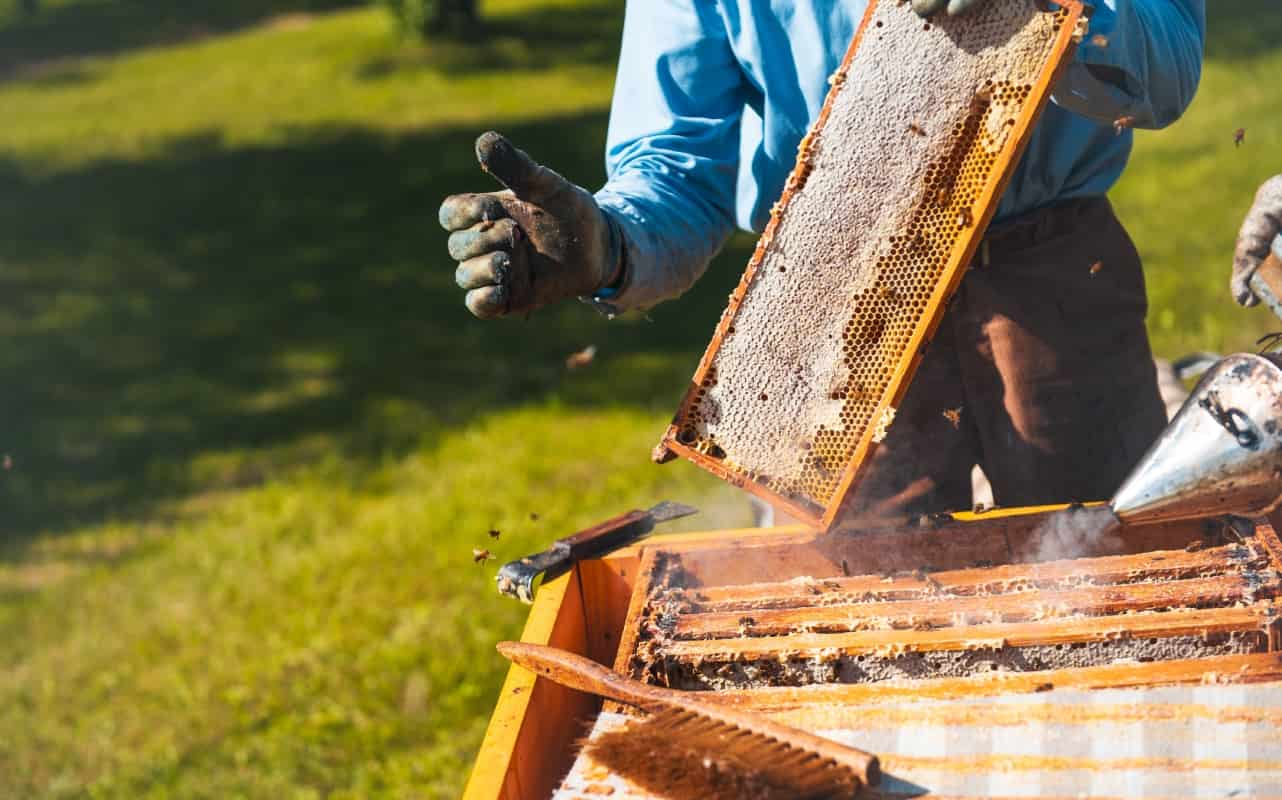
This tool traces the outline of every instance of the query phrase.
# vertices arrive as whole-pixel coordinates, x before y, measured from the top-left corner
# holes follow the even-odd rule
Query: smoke
[[[1087,508],[1072,508],[1053,513],[1032,532],[1022,548],[1016,554],[1016,562],[1039,562],[1083,558],[1119,552],[1123,549],[1123,541],[1119,535],[1120,523],[1107,506]]]

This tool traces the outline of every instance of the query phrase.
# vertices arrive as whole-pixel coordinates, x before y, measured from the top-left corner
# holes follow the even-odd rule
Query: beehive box
[[[1274,606],[1282,548],[1269,523],[1244,531],[1198,521],[1144,527],[1092,539],[1065,535],[1061,511],[1025,509],[915,521],[824,535],[798,528],[669,536],[584,564],[540,593],[523,639],[567,648],[660,684],[670,683],[879,753],[887,774],[886,794],[926,792],[951,796],[1217,796],[1236,788],[1243,796],[1282,795],[1282,671]],[[608,789],[614,799],[647,796],[623,780],[575,757],[576,739],[626,722],[619,709],[550,684],[516,667],[510,673],[469,784],[468,799],[495,798],[588,797]],[[919,654],[941,652],[964,656],[933,664]],[[707,647],[701,662],[683,648]]]
[[[831,524],[855,481],[859,467],[887,429],[919,358],[985,229],[1057,75],[1084,29],[1081,3],[1065,0],[1052,12],[1040,12],[1030,0],[993,0],[968,17],[921,20],[905,2],[872,0],[819,118],[801,145],[797,165],[656,456],[661,461],[678,454],[820,527]]]

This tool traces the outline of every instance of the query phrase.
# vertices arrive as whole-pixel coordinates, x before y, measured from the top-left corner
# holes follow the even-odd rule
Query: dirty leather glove
[[[593,294],[618,281],[624,241],[617,223],[601,210],[590,193],[541,165],[498,133],[490,131],[478,138],[475,151],[481,167],[506,187],[508,191],[453,195],[444,200],[438,218],[449,235],[448,254],[459,263],[455,276],[458,286],[467,291],[465,303],[472,314],[481,319],[529,312],[562,299]]]
[[[982,4],[985,0],[912,0],[912,8],[920,17],[928,17],[940,12],[945,12],[951,16],[958,16],[967,13]]]
[[[1235,300],[1241,305],[1250,307],[1259,302],[1248,284],[1256,271],[1268,254],[1275,240],[1282,231],[1282,174],[1265,182],[1258,191],[1253,205],[1246,217],[1237,240],[1231,282],[1231,290]]]

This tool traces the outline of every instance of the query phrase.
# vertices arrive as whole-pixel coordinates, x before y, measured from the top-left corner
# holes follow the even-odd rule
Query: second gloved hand
[[[1258,191],[1252,207],[1246,217],[1237,240],[1231,280],[1231,290],[1236,302],[1244,306],[1253,306],[1259,301],[1250,287],[1250,281],[1282,231],[1282,174],[1265,182]]]
[[[449,257],[459,262],[455,282],[467,292],[465,305],[477,318],[488,318],[529,312],[562,299],[592,294],[618,280],[622,266],[623,239],[617,224],[602,211],[590,193],[536,162],[498,133],[488,132],[477,139],[476,154],[482,168],[506,186],[508,191],[454,195],[444,200],[439,213],[440,224],[451,233],[448,242]]]

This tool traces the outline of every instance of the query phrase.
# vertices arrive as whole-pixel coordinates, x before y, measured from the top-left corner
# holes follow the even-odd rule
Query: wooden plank
[[[612,558],[585,560],[579,564],[580,585],[586,625],[586,655],[599,663],[609,665],[614,663],[628,611],[632,585],[634,581],[639,560],[635,558]]]
[[[793,607],[805,604],[816,605],[819,598],[826,595],[862,597],[871,600],[899,600],[939,594],[967,596],[1032,588],[1055,588],[1070,582],[1085,582],[1086,577],[1095,584],[1112,584],[1139,579],[1174,580],[1217,575],[1266,565],[1262,556],[1238,544],[1196,551],[1174,550],[1032,564],[1013,564],[922,574],[894,575],[862,575],[814,580],[799,579],[743,585],[721,585],[702,587],[689,593],[697,611],[748,610],[764,607]]]
[[[775,715],[784,715],[821,706],[857,706],[1037,692],[1053,689],[1103,689],[1204,683],[1250,683],[1282,681],[1282,653],[1262,653],[1145,663],[1120,663],[1089,667],[1032,672],[994,672],[963,678],[885,681],[874,684],[831,684],[800,687],[782,687],[709,693],[712,699],[746,710]]]
[[[767,581],[784,581],[803,575],[820,578],[898,570],[909,570],[927,566],[936,569],[958,569],[982,562],[1007,563],[1010,559],[1007,539],[1001,524],[979,523],[967,526],[957,525],[947,530],[908,528],[879,529],[875,532],[855,536],[844,534],[817,535],[813,532],[776,541],[729,540],[723,543],[705,542],[690,548],[672,548],[695,583],[706,586],[737,585]]]
[[[924,520],[876,521],[858,529],[845,529],[827,535],[788,527],[777,539],[769,536],[743,536],[741,531],[720,539],[706,536],[685,544],[651,540],[651,544],[680,554],[687,571],[698,584],[712,586],[788,580],[800,575],[823,578],[925,568],[932,570],[957,570],[983,563],[998,565],[1033,561],[1041,551],[1040,542],[1065,524],[1080,525],[1073,517],[1086,511],[1059,509],[1006,509],[981,514],[945,515]],[[1196,520],[1132,528],[1118,536],[1104,537],[1092,548],[1084,548],[1081,557],[1100,557],[1182,549],[1191,542],[1202,540],[1202,523]]]
[[[639,562],[637,580],[628,606],[622,631],[620,645],[613,664],[614,671],[627,675],[632,675],[631,661],[636,649],[644,607],[649,593],[648,589],[652,586],[655,567],[657,550],[650,547],[642,552]]]
[[[680,554],[688,572],[705,585],[785,580],[802,574],[818,578],[842,576],[841,561],[854,574],[931,567],[935,569],[960,569],[982,562],[1004,565],[1037,548],[1030,544],[1070,506],[1060,505],[935,515],[925,522],[919,519],[859,520],[843,524],[827,535],[801,525],[764,529],[746,529],[661,535],[619,553],[627,557],[645,546]],[[1202,522],[1182,521],[1127,530],[1124,536],[1107,539],[1110,551],[1088,555],[1134,554],[1151,551],[1180,549],[1201,536]]]
[[[527,797],[546,797],[552,793],[572,764],[575,741],[581,733],[582,726],[600,706],[599,699],[592,695],[571,690],[545,679],[537,679],[531,691],[531,701],[514,754],[522,788]],[[570,584],[563,598],[555,626],[547,644],[551,646],[577,653],[585,653],[588,647],[585,611],[580,580],[580,571],[577,566],[570,574]]]
[[[780,636],[803,630],[818,633],[842,633],[877,628],[903,629],[923,625],[948,627],[1007,622],[1047,622],[1056,617],[1083,614],[1099,616],[1126,612],[1209,605],[1227,606],[1247,599],[1254,592],[1246,579],[1239,574],[1202,579],[1108,586],[1093,586],[1063,591],[1030,591],[991,596],[927,598],[877,603],[849,603],[756,611],[746,617],[742,611],[681,614],[672,635],[676,639],[736,638],[743,636]]]
[[[514,666],[509,669],[463,796],[467,800],[513,799],[548,796],[572,762],[572,743],[580,730],[576,720],[586,720],[596,706],[595,698],[538,679],[526,670]],[[582,652],[586,649],[585,624],[577,569],[541,586],[520,640]]]
[[[1282,543],[1279,539],[1276,522],[1282,525],[1282,509],[1269,517],[1267,522],[1263,521],[1257,522],[1256,531],[1256,537],[1261,543],[1268,554],[1273,568],[1282,570]]]
[[[719,549],[728,547],[775,546],[782,544],[811,542],[819,535],[813,528],[801,524],[771,528],[750,528],[661,534],[650,537],[643,541],[618,551],[613,555],[638,555],[642,549],[654,547],[667,551],[684,553],[700,549]]]
[[[925,651],[949,651],[1102,641],[1124,637],[1163,637],[1263,630],[1270,620],[1260,607],[1239,607],[1230,609],[1184,610],[1096,618],[1090,617],[1057,620],[1050,624],[1028,623],[995,624],[927,631],[880,630],[830,634],[804,633],[777,637],[665,642],[658,648],[661,657],[684,661],[718,661],[777,658],[793,654],[802,655],[821,650],[828,654],[894,654]]]

